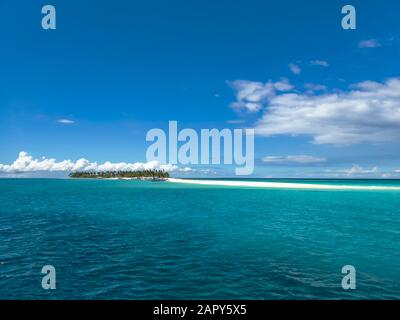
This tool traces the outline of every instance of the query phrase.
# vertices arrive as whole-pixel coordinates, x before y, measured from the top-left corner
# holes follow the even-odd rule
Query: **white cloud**
[[[399,179],[400,177],[400,175],[397,173],[382,173],[381,178],[384,179]]]
[[[189,172],[193,170],[187,167],[181,168],[175,165],[167,164],[162,165],[156,161],[152,161],[145,163],[138,162],[132,163],[121,162],[117,163],[113,163],[108,161],[102,164],[98,164],[97,162],[91,162],[83,158],[74,162],[70,160],[65,160],[58,162],[54,159],[43,158],[39,160],[34,158],[26,152],[21,151],[17,159],[11,165],[0,164],[0,173],[20,173],[43,172],[60,172],[83,171],[133,171],[144,170],[159,169],[170,172]]]
[[[317,91],[322,91],[327,90],[327,87],[324,85],[310,83],[306,83],[305,85],[304,83],[304,87],[310,91],[312,92]]]
[[[326,177],[345,178],[391,178],[396,177],[396,173],[393,171],[382,171],[376,166],[369,168],[365,168],[357,164],[353,164],[352,167],[345,169],[341,169],[335,170],[329,169],[325,170],[322,176]]]
[[[381,45],[379,41],[375,39],[367,39],[369,40],[364,40],[359,42],[358,46],[360,47],[358,48],[373,48],[380,47]]]
[[[245,120],[243,119],[234,119],[226,121],[228,124],[241,124],[245,123]]]
[[[358,165],[354,164],[350,169],[339,170],[336,172],[341,173],[342,173],[348,176],[362,175],[371,174],[375,174],[379,173],[379,169],[376,166],[370,169],[366,169]]]
[[[301,70],[302,71],[300,67],[298,65],[294,64],[289,64],[289,68],[292,73],[296,75],[297,75],[301,74]]]
[[[396,170],[388,171],[381,171],[378,167],[366,168],[362,167],[358,165],[354,164],[351,168],[347,169],[335,170],[330,170],[328,169],[319,175],[322,177],[329,178],[350,178],[371,179],[400,179],[400,172],[396,172]]]
[[[370,143],[396,141],[400,140],[400,78],[392,78],[383,83],[367,81],[354,85],[351,90],[342,92],[319,95],[299,93],[283,93],[269,96],[263,100],[254,99],[253,103],[257,103],[264,112],[261,118],[256,124],[256,133],[264,136],[279,135],[308,135],[313,137],[313,142],[317,144],[330,144],[347,145],[359,143]]]
[[[262,161],[269,164],[314,164],[326,162],[326,158],[310,156],[311,155],[291,155],[287,156],[269,156],[262,158]]]
[[[75,121],[67,119],[61,119],[57,120],[58,123],[65,124],[74,124],[75,122]]]
[[[310,64],[315,66],[328,67],[329,67],[329,63],[327,61],[323,60],[313,60],[309,62],[311,63]]]
[[[275,96],[276,92],[280,92],[287,91],[291,90],[293,87],[286,78],[281,80],[282,81],[274,82],[269,81],[265,83],[261,82],[242,80],[238,80],[229,82],[230,86],[236,91],[236,97],[237,101],[231,104],[231,107],[236,110],[245,110],[249,112],[256,112],[260,110],[265,102],[271,97]]]

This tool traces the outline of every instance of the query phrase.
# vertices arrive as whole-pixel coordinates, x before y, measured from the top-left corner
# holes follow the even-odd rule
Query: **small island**
[[[79,171],[71,172],[69,175],[70,178],[84,178],[99,179],[122,180],[142,180],[161,181],[165,181],[170,177],[168,172],[161,170],[142,170],[140,171],[102,171],[98,172],[92,171]]]

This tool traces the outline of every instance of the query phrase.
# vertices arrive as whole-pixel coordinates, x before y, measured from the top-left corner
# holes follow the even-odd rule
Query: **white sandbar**
[[[224,186],[241,187],[273,188],[286,189],[316,189],[339,190],[396,190],[400,191],[400,187],[392,186],[372,186],[338,185],[311,184],[299,183],[268,182],[252,181],[238,181],[216,180],[204,180],[186,179],[168,178],[167,181],[175,183],[206,185]]]

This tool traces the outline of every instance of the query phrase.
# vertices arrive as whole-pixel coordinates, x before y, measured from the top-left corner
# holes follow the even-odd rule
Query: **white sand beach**
[[[238,181],[216,180],[204,180],[188,179],[168,178],[167,181],[174,183],[188,184],[221,186],[244,187],[271,188],[286,189],[304,189],[337,190],[396,190],[400,191],[400,187],[392,186],[372,186],[340,185],[309,184],[301,183],[294,183],[272,182],[248,181]]]

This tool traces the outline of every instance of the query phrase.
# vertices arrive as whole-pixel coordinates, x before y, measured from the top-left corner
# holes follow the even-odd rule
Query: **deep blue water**
[[[342,191],[261,189],[185,185],[162,182],[30,179],[0,179],[0,299],[277,299],[400,299],[400,191]],[[346,291],[341,288],[341,268],[349,263],[357,269],[357,290]],[[57,289],[46,291],[41,288],[41,267],[48,264],[55,266],[57,274]],[[334,184],[400,185],[399,181],[336,181]]]

